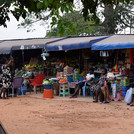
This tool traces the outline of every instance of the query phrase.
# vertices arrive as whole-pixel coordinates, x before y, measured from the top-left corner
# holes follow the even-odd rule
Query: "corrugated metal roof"
[[[51,42],[62,39],[64,38],[32,38],[30,39],[20,39],[16,40],[18,39],[14,40],[0,40],[0,54],[9,54],[11,50],[12,47],[12,50],[25,49],[31,49],[44,48],[44,44],[49,43],[47,42]]]
[[[92,50],[103,50],[118,49],[133,48],[134,48],[134,35],[113,35],[105,39],[93,44],[91,47]]]
[[[90,37],[69,37],[63,40],[57,41],[53,43],[48,43],[45,45],[45,49],[48,51],[52,51],[67,50],[80,49],[84,48],[88,48],[92,45],[91,44],[99,40],[106,38],[108,36],[92,36]]]

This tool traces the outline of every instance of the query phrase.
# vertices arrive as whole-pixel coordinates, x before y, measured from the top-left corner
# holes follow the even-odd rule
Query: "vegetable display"
[[[53,80],[49,79],[51,80],[44,79],[42,84],[45,85],[49,85],[53,84]]]
[[[60,79],[59,83],[67,83],[68,82],[67,78],[64,78]]]

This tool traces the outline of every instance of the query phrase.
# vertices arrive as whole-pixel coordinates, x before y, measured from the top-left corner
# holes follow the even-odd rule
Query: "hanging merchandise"
[[[49,56],[49,52],[48,54],[47,51],[44,49],[43,48],[42,53],[41,55],[44,61],[47,59],[45,58]]]
[[[116,64],[113,68],[113,73],[115,74],[119,74],[120,71],[119,70],[117,65]]]
[[[107,51],[100,51],[100,56],[103,57],[109,57],[109,52]]]

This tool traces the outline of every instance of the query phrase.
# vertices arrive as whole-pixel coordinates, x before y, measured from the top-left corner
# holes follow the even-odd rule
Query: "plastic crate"
[[[53,85],[51,84],[47,85],[44,85],[44,89],[52,89],[53,87]]]

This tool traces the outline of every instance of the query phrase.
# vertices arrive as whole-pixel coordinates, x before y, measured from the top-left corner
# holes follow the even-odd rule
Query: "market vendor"
[[[57,78],[62,75],[60,74],[63,73],[64,63],[60,60],[58,60],[57,72],[56,77]]]
[[[93,81],[94,77],[95,79],[94,73],[94,69],[92,68],[88,70],[90,71],[89,72],[86,76],[86,81],[85,81],[81,82],[76,85],[75,90],[73,94],[70,98],[76,98],[79,91],[79,90],[83,89],[82,88],[85,84],[85,82],[87,83],[91,83],[89,82]]]

